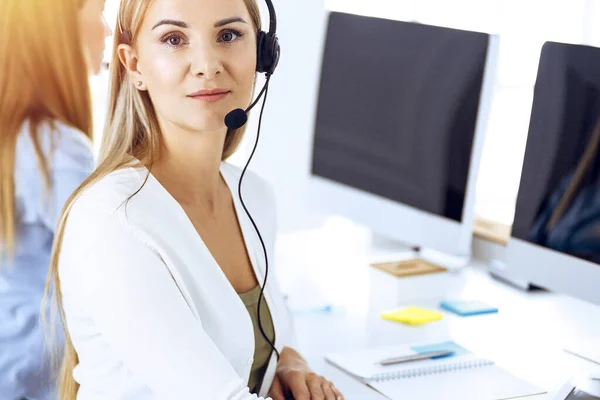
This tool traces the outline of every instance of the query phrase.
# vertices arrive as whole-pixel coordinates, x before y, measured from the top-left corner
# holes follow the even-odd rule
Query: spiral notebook
[[[489,360],[478,357],[453,341],[423,346],[393,346],[327,355],[326,361],[340,368],[392,400],[418,399],[423,400],[457,399],[464,400],[503,400],[514,399],[545,394],[545,390],[536,387],[512,375]],[[454,351],[452,356],[439,359],[430,359],[386,366],[378,365],[378,361],[387,357],[416,354],[442,350]]]

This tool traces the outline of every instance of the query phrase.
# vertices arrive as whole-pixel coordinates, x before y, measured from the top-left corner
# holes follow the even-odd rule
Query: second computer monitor
[[[600,62],[600,49],[588,46],[548,42],[544,45],[540,60],[527,143],[511,239],[508,246],[506,266],[508,274],[554,291],[561,292],[600,304]]]

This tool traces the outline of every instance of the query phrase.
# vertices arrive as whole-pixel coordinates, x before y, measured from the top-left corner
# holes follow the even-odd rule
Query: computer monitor
[[[313,144],[311,177],[309,184],[309,203],[319,209],[345,216],[372,229],[375,233],[406,245],[432,249],[444,254],[468,258],[470,254],[474,206],[475,184],[493,90],[498,50],[497,38],[488,34],[333,12],[329,16],[320,83]]]
[[[565,293],[600,304],[600,188],[597,183],[600,178],[600,160],[598,151],[600,111],[600,48],[549,42],[543,45],[535,90],[528,137],[511,238],[508,245],[507,271],[534,284],[551,290]]]
[[[600,49],[587,46],[547,42],[542,49],[535,90],[528,137],[511,238],[508,244],[505,274],[544,288],[600,304],[600,154],[598,150],[600,139]],[[600,360],[600,341],[592,357]]]

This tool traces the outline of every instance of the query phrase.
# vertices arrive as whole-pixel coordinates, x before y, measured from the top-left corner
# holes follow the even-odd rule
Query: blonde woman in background
[[[40,321],[40,306],[49,264],[52,242],[59,213],[70,195],[93,170],[93,159],[90,145],[92,121],[92,113],[88,79],[90,72],[98,72],[102,60],[105,38],[110,31],[102,17],[104,0],[0,0],[0,396],[1,400],[42,399],[56,399],[55,386],[44,351],[44,331]]]
[[[260,317],[265,335],[258,330],[257,300],[265,274],[265,260],[259,240],[235,193],[242,171],[225,161],[238,147],[244,128],[228,131],[223,120],[227,112],[250,105],[257,66],[257,33],[261,26],[257,0],[122,0],[115,35],[114,49],[111,79],[108,117],[98,168],[68,202],[58,228],[51,264],[51,277],[66,330],[66,347],[61,376],[60,400],[130,400],[177,399],[246,400],[270,397],[276,400],[288,398],[337,400],[343,398],[330,382],[311,371],[304,359],[292,347],[294,334],[284,300],[273,276],[265,288]],[[259,177],[251,173],[243,180],[244,199],[261,233],[272,261],[276,229],[275,204],[271,188]],[[274,341],[277,352],[272,352],[265,336]]]

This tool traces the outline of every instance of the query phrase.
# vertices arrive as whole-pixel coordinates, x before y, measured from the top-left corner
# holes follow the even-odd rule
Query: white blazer
[[[254,346],[253,326],[246,308],[198,234],[181,206],[151,174],[140,191],[128,200],[142,185],[147,174],[146,168],[130,168],[110,174],[85,192],[75,203],[67,220],[59,263],[59,274],[68,329],[80,361],[72,373],[80,386],[78,400],[90,400],[215,399],[249,400],[258,398],[250,394],[247,384],[253,362]],[[244,200],[261,232],[269,254],[269,279],[265,293],[276,332],[276,349],[294,345],[292,324],[272,268],[276,221],[274,197],[269,185],[248,170],[242,186]],[[251,262],[259,282],[263,282],[265,269],[264,255],[258,237],[237,196],[237,187],[242,170],[223,162],[220,170],[231,192]],[[272,384],[277,359],[272,355],[260,393],[264,397]]]

